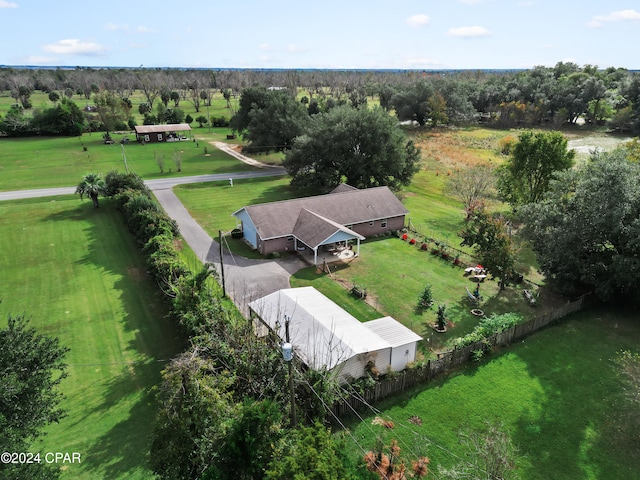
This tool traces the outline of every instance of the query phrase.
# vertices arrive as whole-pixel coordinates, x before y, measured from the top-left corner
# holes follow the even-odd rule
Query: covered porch
[[[313,257],[312,264],[317,265],[320,259],[324,262],[338,261],[359,256],[360,243],[365,237],[346,227],[307,210],[303,210],[294,230],[294,245],[296,251]],[[355,241],[355,252],[352,246]]]

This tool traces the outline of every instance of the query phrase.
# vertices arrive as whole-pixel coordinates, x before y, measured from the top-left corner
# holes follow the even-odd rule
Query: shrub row
[[[180,260],[175,243],[179,235],[179,230],[176,222],[167,216],[152,198],[150,192],[139,177],[134,174],[124,174],[116,172],[110,172],[105,178],[107,195],[115,199],[117,207],[123,214],[129,230],[134,236],[145,257],[150,272],[161,285],[170,285],[174,283],[182,276],[190,273],[188,267]]]
[[[505,313],[507,314],[494,315],[482,319],[472,332],[462,337],[457,338],[453,341],[453,345],[458,348],[462,348],[479,341],[483,341],[516,325],[522,321],[522,317],[515,313]]]

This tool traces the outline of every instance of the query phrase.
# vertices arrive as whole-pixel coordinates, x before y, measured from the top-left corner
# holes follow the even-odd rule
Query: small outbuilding
[[[168,124],[164,125],[147,125],[135,126],[136,138],[138,142],[152,143],[153,142],[170,142],[187,140],[188,138],[187,132],[191,132],[191,127],[187,124]]]
[[[423,340],[420,336],[391,317],[387,317],[367,322],[361,322],[312,287],[300,287],[280,290],[254,301],[249,304],[251,315],[254,320],[257,334],[262,336],[273,335],[282,343],[286,338],[285,325],[289,319],[290,342],[293,346],[295,356],[308,367],[317,370],[324,368],[335,373],[342,384],[361,377],[369,371],[375,370],[382,374],[392,371],[403,371],[409,363],[415,361],[418,341]]]

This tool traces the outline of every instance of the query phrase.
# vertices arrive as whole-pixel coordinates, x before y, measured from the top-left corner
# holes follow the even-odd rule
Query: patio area
[[[345,245],[340,243],[324,245],[318,249],[317,258],[317,265],[319,266],[325,263],[347,262],[352,260],[357,257],[357,253],[353,250],[351,245]],[[314,249],[306,248],[303,250],[298,249],[298,254],[308,263],[313,266],[314,262]]]

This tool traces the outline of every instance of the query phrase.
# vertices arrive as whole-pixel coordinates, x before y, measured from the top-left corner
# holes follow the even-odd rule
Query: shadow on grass
[[[84,422],[92,421],[110,426],[108,432],[101,435],[91,433],[92,424],[75,425],[79,432],[87,432],[87,446],[82,455],[87,459],[83,466],[95,478],[124,478],[148,476],[148,455],[153,422],[156,414],[156,407],[153,390],[161,381],[161,371],[170,359],[186,347],[186,341],[176,326],[167,318],[168,301],[147,271],[141,254],[137,251],[134,240],[112,202],[104,200],[98,210],[86,203],[73,210],[48,216],[47,221],[77,220],[86,222],[85,235],[88,240],[86,256],[77,262],[95,268],[115,281],[106,288],[117,293],[118,310],[124,312],[120,317],[106,320],[116,323],[111,329],[114,339],[90,339],[116,352],[113,356],[121,363],[114,366],[109,364],[110,360],[96,358],[96,363],[120,372],[94,383],[97,405],[88,409],[83,417]],[[79,403],[83,401],[81,392],[78,396]],[[86,389],[93,388],[91,382]]]
[[[533,469],[537,472],[553,473],[553,479],[598,478],[640,478],[640,439],[637,430],[626,428],[630,418],[624,416],[625,409],[621,382],[612,361],[617,351],[626,348],[638,349],[640,342],[640,328],[637,322],[637,314],[608,307],[569,316],[558,325],[551,326],[528,338],[512,351],[527,364],[530,375],[539,381],[544,391],[544,397],[539,399],[544,414],[534,421],[520,421],[513,435],[514,443],[526,447],[526,454],[531,457]]]
[[[156,414],[156,402],[154,387],[161,382],[160,365],[154,362],[130,365],[107,384],[108,391],[103,403],[91,414],[108,415],[112,407],[124,408],[121,403],[128,403],[128,408],[123,419],[114,424],[107,433],[96,439],[86,453],[87,463],[90,464],[89,471],[99,472],[101,478],[117,479],[131,477],[133,473],[148,471],[150,443]]]

